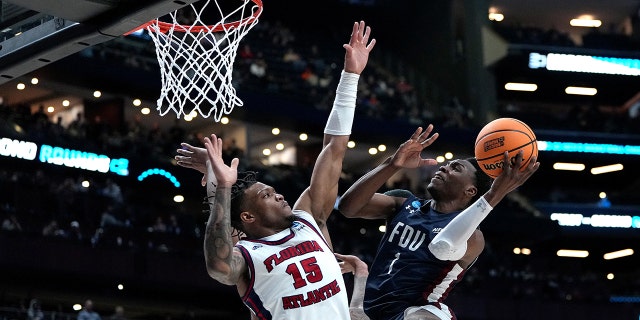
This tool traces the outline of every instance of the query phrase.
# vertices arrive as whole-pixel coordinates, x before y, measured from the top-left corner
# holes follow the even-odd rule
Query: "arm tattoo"
[[[207,265],[210,270],[219,275],[221,279],[215,278],[220,281],[227,283],[232,275],[237,273],[234,267],[236,264],[233,257],[233,244],[231,234],[230,215],[231,189],[223,187],[217,189],[215,193],[215,202],[210,197],[210,215],[207,224],[204,239],[204,252]]]

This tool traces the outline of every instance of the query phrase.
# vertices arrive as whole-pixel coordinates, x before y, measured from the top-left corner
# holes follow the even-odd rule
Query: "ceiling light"
[[[150,113],[150,109],[146,107],[144,108],[143,108],[139,111],[143,114],[148,115]],[[185,115],[185,121],[186,119],[187,115],[186,117]],[[191,120],[186,120],[189,121]]]
[[[262,153],[264,154],[262,155],[269,156],[271,154],[271,150],[269,148],[265,148],[266,149],[263,149]]]
[[[354,141],[350,141],[347,143],[347,147],[352,149],[352,147],[353,149],[356,145]]]
[[[368,154],[374,155],[378,153],[378,150],[375,148],[369,148],[368,152],[370,153]]]
[[[437,162],[440,163],[444,162],[445,161],[445,157],[443,156],[437,156],[436,159]]]
[[[299,135],[299,139],[303,141],[306,141],[308,139],[308,135],[306,133],[302,133]]]
[[[280,129],[278,128],[273,128],[271,132],[272,132],[273,135],[279,135],[280,133]]]
[[[450,152],[446,152],[444,156],[446,160],[447,159],[449,160],[453,158],[453,154]]]
[[[141,104],[141,100],[139,99],[134,99],[132,103],[133,103],[134,106],[140,106]]]
[[[578,87],[570,86],[565,88],[565,93],[569,94],[578,95],[587,95],[592,96],[596,94],[597,93],[597,89],[596,88],[584,87]]]
[[[623,170],[623,165],[621,164],[615,164],[611,165],[603,166],[599,167],[595,167],[591,169],[591,173],[595,175],[599,174],[606,173]]]
[[[65,100],[62,101],[62,105],[65,107],[68,107],[70,105],[70,101],[65,99]]]
[[[38,84],[39,83],[39,79],[35,77],[31,79],[31,83],[34,85]]]
[[[570,25],[576,27],[600,27],[602,23],[601,20],[593,19],[577,18],[579,19],[574,19],[570,20]]]
[[[623,257],[633,255],[634,253],[633,249],[625,249],[623,250],[622,250],[611,252],[604,254],[603,258],[606,260],[609,260]]]
[[[585,165],[580,163],[566,163],[558,162],[553,164],[553,169],[558,170],[577,171],[582,171],[585,169]]]
[[[381,152],[387,151],[386,150],[386,145],[382,144],[378,146],[378,150]]]
[[[284,144],[282,143],[277,143],[276,145],[276,149],[279,150],[283,150],[284,148]]]
[[[18,90],[22,90],[26,88],[26,85],[23,83],[18,83],[16,87]]]
[[[532,83],[520,83],[510,82],[505,84],[505,89],[511,91],[523,91],[532,92],[537,90],[537,85]]]
[[[495,13],[489,13],[488,16],[489,20],[494,21],[500,22],[504,20],[504,15],[500,13]]]
[[[557,251],[557,256],[562,257],[569,257],[584,258],[588,256],[589,255],[588,251],[584,250],[575,250],[561,249]]]
[[[220,121],[220,123],[224,124],[228,124],[230,121],[230,119],[229,118],[225,116],[226,117],[222,117]]]
[[[101,91],[97,90],[95,91],[94,91],[93,95],[96,99],[97,98],[101,97],[102,94]]]

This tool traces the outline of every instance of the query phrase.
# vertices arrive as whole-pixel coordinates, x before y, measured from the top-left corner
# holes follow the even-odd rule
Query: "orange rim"
[[[203,31],[208,32],[219,32],[239,27],[240,26],[252,23],[255,20],[261,15],[263,8],[262,0],[250,0],[259,8],[250,16],[238,21],[216,25],[201,25],[197,26],[189,25],[182,25],[159,21],[156,19],[150,21],[124,34],[124,35],[128,35],[139,30],[146,28],[153,24],[157,24],[159,28],[158,32],[165,33],[172,29],[178,32],[199,32]],[[155,31],[154,29],[149,31]]]

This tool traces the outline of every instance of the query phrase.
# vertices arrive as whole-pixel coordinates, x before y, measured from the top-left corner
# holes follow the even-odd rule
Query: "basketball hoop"
[[[262,12],[262,0],[202,0],[184,7],[169,14],[166,18],[169,22],[155,19],[137,29],[144,28],[148,31],[156,47],[156,53],[160,68],[162,83],[161,94],[157,101],[157,108],[162,116],[171,111],[175,112],[178,118],[197,112],[204,117],[212,116],[217,123],[224,114],[230,114],[234,107],[243,105],[232,84],[233,65],[238,49],[240,41],[258,21],[258,18]],[[225,9],[220,5],[239,2],[241,6]],[[203,17],[207,20],[220,19],[213,25],[203,22]],[[218,17],[212,17],[213,10],[217,9]],[[210,3],[215,4],[215,8],[208,8]]]

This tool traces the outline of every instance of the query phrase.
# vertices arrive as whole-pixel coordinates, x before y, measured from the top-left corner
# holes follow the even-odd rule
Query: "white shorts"
[[[437,317],[442,320],[450,320],[454,318],[448,307],[444,304],[440,303],[441,308],[439,308],[434,305],[430,305],[418,306],[410,307],[405,310],[405,316],[410,315],[420,310],[425,310],[431,313]]]

